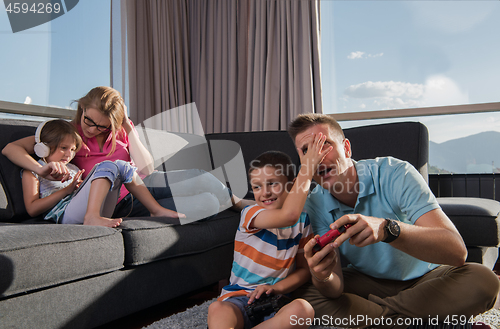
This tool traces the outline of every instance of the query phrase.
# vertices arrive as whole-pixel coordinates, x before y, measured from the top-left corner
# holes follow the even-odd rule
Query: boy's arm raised
[[[282,208],[262,211],[258,214],[252,222],[249,228],[275,228],[291,226],[295,224],[299,218],[302,212],[309,191],[312,178],[319,165],[327,154],[332,150],[332,145],[324,150],[322,149],[326,139],[326,135],[321,134],[314,136],[314,140],[305,155],[300,148],[298,151],[301,161],[301,166],[292,188],[283,204]]]

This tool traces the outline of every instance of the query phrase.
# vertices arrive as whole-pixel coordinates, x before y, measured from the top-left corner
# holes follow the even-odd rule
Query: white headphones
[[[35,134],[35,139],[36,145],[35,143],[34,150],[36,155],[41,158],[44,158],[50,155],[50,147],[44,143],[40,141],[40,135],[43,128],[46,123],[54,120],[48,120],[46,121],[41,123],[37,128]]]

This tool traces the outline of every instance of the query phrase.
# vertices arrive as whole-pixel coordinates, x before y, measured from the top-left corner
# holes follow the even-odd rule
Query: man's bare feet
[[[122,221],[122,218],[109,218],[87,214],[86,214],[84,218],[84,220],[83,224],[86,225],[101,226],[110,227],[114,228],[120,225]]]
[[[186,218],[186,215],[185,215],[181,213],[161,207],[159,208],[153,212],[154,211],[150,211],[151,215],[151,217],[160,217],[179,218]]]

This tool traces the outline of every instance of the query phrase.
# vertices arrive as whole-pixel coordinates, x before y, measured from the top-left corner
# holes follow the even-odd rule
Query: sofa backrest
[[[392,156],[409,162],[420,172],[426,181],[428,181],[428,130],[421,122],[401,122],[350,128],[344,129],[344,133],[351,143],[353,153],[352,157],[356,160],[367,159],[384,156]],[[267,131],[261,132],[214,133],[205,135],[208,141],[217,140],[232,140],[240,145],[247,171],[248,171],[251,161],[263,152],[269,150],[279,150],[288,154],[292,159],[296,168],[300,167],[300,160],[292,140],[286,131]]]
[[[344,130],[345,135],[351,143],[352,153],[352,158],[356,160],[367,159],[385,156],[392,156],[399,159],[407,161],[415,167],[421,174],[427,183],[428,181],[428,160],[429,148],[428,131],[426,126],[419,122],[398,122],[396,123],[391,123],[350,128]]]
[[[294,165],[295,173],[296,173],[300,165],[300,159],[296,150],[294,144],[286,131],[265,131],[261,132],[243,132],[207,134],[206,137],[210,145],[219,140],[228,140],[236,142],[241,149],[245,166],[245,179],[250,166],[251,161],[264,152],[271,150],[278,150],[288,154],[291,158]],[[248,192],[245,198],[253,198],[253,194],[251,191],[250,186],[248,186]]]
[[[218,177],[222,180],[227,179],[235,181],[235,176],[246,181],[246,173],[249,168],[250,162],[263,152],[269,150],[280,150],[288,154],[292,159],[296,169],[301,163],[292,140],[286,131],[266,131],[264,132],[243,132],[207,134],[206,139],[209,143],[205,144],[202,136],[177,135],[188,142],[178,153],[166,160],[163,166],[158,166],[159,170],[169,170],[195,168],[211,171],[225,165],[226,170],[225,177]],[[354,160],[358,160],[383,156],[392,156],[410,162],[422,175],[427,182],[428,176],[427,168],[428,156],[428,134],[427,129],[423,124],[416,122],[404,122],[349,128],[344,130],[346,136],[351,142]],[[0,191],[0,222],[20,222],[29,218],[24,206],[20,174],[20,168],[15,165],[4,156],[0,154],[0,179],[4,192]],[[33,135],[37,124],[32,122],[25,125],[0,124],[0,149],[10,142],[26,136]],[[238,161],[242,157],[246,171],[241,170],[231,173],[226,163]],[[241,148],[241,156],[234,156],[239,150],[234,148]],[[225,155],[220,157],[222,148]],[[251,197],[250,189],[246,197]],[[241,167],[236,164],[235,168]],[[235,143],[228,144],[231,141]],[[237,181],[238,185],[242,183]]]
[[[207,142],[204,136],[197,135],[193,134],[165,132],[154,130],[156,131],[148,131],[146,138],[141,138],[142,143],[146,146],[148,150],[154,158],[155,168],[162,171],[167,171],[187,169],[201,169],[207,171],[213,170],[210,160],[210,156]],[[152,141],[152,135],[159,135],[158,141]]]
[[[0,222],[20,222],[29,218],[24,205],[20,172],[20,168],[5,157],[4,155],[0,154],[0,181],[4,193],[0,193]],[[25,125],[3,124],[0,124],[0,150],[4,148],[8,143],[27,136],[34,135],[36,128],[36,122],[31,125]]]

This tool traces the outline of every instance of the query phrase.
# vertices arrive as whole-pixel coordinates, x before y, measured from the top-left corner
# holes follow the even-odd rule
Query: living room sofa
[[[112,228],[77,225],[56,225],[27,215],[23,203],[19,168],[0,155],[0,230],[0,328],[92,328],[228,278],[232,262],[234,236],[239,220],[239,213],[229,209],[222,212],[209,221],[184,224],[172,219],[144,217],[126,218],[118,228]],[[252,198],[246,178],[246,172],[252,159],[266,150],[280,150],[290,155],[298,169],[299,159],[292,141],[286,131],[209,134],[205,136],[174,134],[185,141],[185,145],[173,155],[161,159],[157,169],[166,170],[198,168],[210,171],[231,187],[236,196]],[[351,140],[354,160],[389,155],[411,162],[427,180],[428,138],[426,126],[413,122],[407,122],[345,129],[346,137]],[[500,204],[493,200],[466,198],[438,199],[444,210],[455,224],[462,235],[469,251],[468,261],[484,263],[491,268],[496,262],[499,242]],[[4,120],[0,125],[0,149],[11,141],[33,134],[37,124]]]

